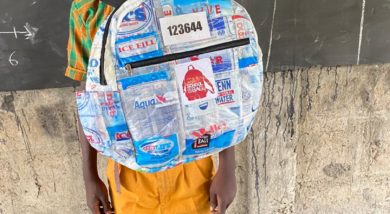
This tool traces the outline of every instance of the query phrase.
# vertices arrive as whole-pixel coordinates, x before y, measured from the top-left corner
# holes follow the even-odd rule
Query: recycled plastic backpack
[[[117,6],[107,20],[101,25],[94,38],[87,74],[86,90],[76,93],[79,118],[88,141],[97,151],[125,166],[138,171],[149,172],[163,171],[178,165],[216,154],[225,149],[244,141],[253,123],[259,104],[263,81],[262,53],[258,45],[257,33],[247,12],[242,6],[232,0],[128,0]]]

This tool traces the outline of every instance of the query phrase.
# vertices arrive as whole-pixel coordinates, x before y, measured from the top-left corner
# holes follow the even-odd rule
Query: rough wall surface
[[[364,66],[323,68],[317,67],[293,70],[277,73],[266,73],[265,78],[261,110],[247,142],[237,147],[237,175],[239,188],[237,197],[229,212],[233,214],[262,213],[390,213],[390,65]],[[0,92],[0,214],[17,213],[88,213],[85,202],[81,170],[81,159],[75,124],[73,88],[20,92]],[[104,173],[104,162],[100,168]]]

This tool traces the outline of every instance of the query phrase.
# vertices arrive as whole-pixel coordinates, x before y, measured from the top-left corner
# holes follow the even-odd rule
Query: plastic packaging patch
[[[186,139],[186,149],[183,154],[191,156],[191,155],[195,155],[203,153],[207,153],[220,148],[225,148],[229,146],[232,142],[234,135],[235,131],[227,131],[226,124],[222,123],[218,124],[213,124],[207,127],[201,128],[197,130],[193,130],[191,134],[191,138]]]
[[[179,152],[178,140],[177,135],[172,135],[165,138],[159,137],[149,139],[145,139],[140,141],[135,141],[134,143],[136,150],[136,159],[138,164],[143,165],[151,165],[158,166],[170,161],[178,156]]]
[[[100,152],[104,152],[105,148],[109,146],[108,145],[110,140],[109,135],[107,132],[106,127],[102,113],[97,101],[97,93],[85,93],[77,92],[76,96],[79,118],[84,130],[85,135],[89,143]]]
[[[151,0],[146,0],[146,1],[133,10],[129,12],[124,16],[119,28],[118,34],[118,38],[125,37],[129,35],[133,36],[137,34],[140,34],[153,32],[157,31],[157,26],[156,26],[154,21],[156,18],[153,9],[153,5]]]
[[[111,141],[126,141],[131,139],[130,133],[125,119],[120,101],[119,93],[109,92],[105,93],[101,93],[98,95],[101,108],[102,108],[102,112],[108,133],[110,137]]]
[[[228,74],[220,74],[216,80],[217,89],[218,93],[218,97],[215,99],[217,104],[220,105],[228,105],[237,104],[239,100],[238,101],[238,96],[236,90],[238,89],[238,85],[236,80],[232,74],[230,73],[226,73]]]
[[[173,6],[175,14],[173,15],[179,15],[184,14],[195,13],[199,12],[206,11],[208,7],[208,0],[173,0]]]
[[[214,16],[212,17],[225,16],[232,14],[233,10],[232,0],[208,0],[209,4],[208,9],[210,11],[208,12]]]
[[[176,65],[175,67],[177,82],[179,86],[181,96],[183,104],[185,105],[197,102],[214,99],[217,95],[214,77],[211,63],[209,59],[203,59],[197,61],[186,63]]]
[[[139,141],[143,139],[158,136],[169,136],[178,132],[179,128],[179,103],[176,89],[172,81],[167,80],[168,76],[164,70],[160,72],[152,73],[128,78],[120,80],[120,86],[122,101],[122,103],[130,130],[135,141]]]
[[[223,51],[218,51],[210,53],[202,54],[198,56],[194,56],[190,58],[178,61],[181,63],[199,60],[200,59],[204,59],[208,58],[211,60],[212,66],[213,71],[215,74],[223,72],[228,72],[233,70],[233,55],[231,50],[221,50]]]
[[[156,33],[152,32],[153,33],[140,34],[136,36],[131,36],[118,40],[116,45],[119,64],[122,68],[128,63],[150,58],[155,57],[162,56],[163,52],[159,38]]]
[[[235,25],[237,38],[240,39],[247,38],[254,39],[255,35],[253,27],[252,28],[253,25],[250,19],[244,16],[240,15],[234,15],[232,18]],[[243,47],[239,48],[239,66],[240,68],[244,68],[258,64],[259,58],[258,60],[258,56],[257,49],[251,46],[247,46],[249,47]]]

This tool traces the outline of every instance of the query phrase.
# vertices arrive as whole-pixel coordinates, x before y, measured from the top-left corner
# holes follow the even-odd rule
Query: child
[[[148,213],[153,214],[161,213],[174,214],[198,214],[219,213],[223,214],[232,202],[236,193],[235,165],[234,148],[226,149],[219,154],[219,165],[216,173],[214,173],[214,166],[211,157],[178,166],[167,171],[150,174],[133,171],[123,166],[116,167],[113,160],[108,160],[107,174],[112,205],[110,202],[107,188],[99,177],[97,171],[97,152],[91,147],[87,141],[80,124],[78,124],[79,139],[81,144],[83,161],[83,172],[86,189],[87,204],[93,213],[140,214]],[[68,47],[68,66],[64,75],[78,81],[85,81],[90,50],[94,36],[98,28],[110,13],[113,8],[98,0],[73,0],[70,16],[70,31]],[[81,82],[80,90],[85,90],[85,83]],[[116,169],[119,176],[115,176]],[[120,188],[114,188],[117,184]]]

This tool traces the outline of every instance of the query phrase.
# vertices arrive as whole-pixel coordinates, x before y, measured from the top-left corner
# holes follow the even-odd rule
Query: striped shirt
[[[65,76],[78,81],[86,81],[86,74],[90,52],[94,36],[100,26],[112,11],[112,7],[98,0],[74,0],[71,7],[69,23],[69,37],[67,49],[68,55],[68,64],[66,69]]]

